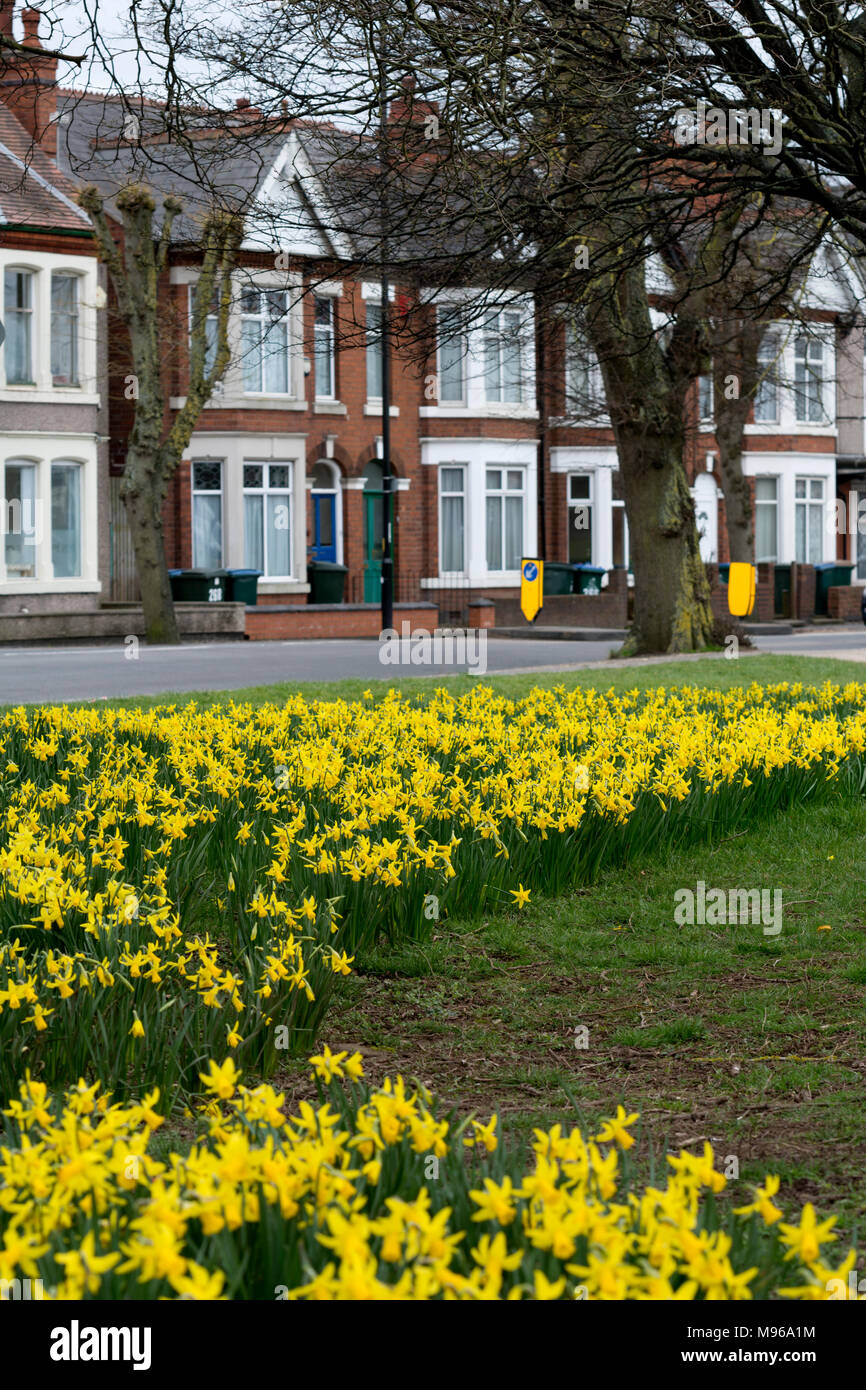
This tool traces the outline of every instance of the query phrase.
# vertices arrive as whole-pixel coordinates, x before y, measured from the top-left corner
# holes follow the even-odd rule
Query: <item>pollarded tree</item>
[[[77,199],[93,220],[102,258],[107,265],[120,317],[128,336],[131,371],[127,392],[133,406],[133,420],[120,492],[129,522],[143,604],[146,637],[149,643],[178,643],[179,637],[166,565],[162,510],[170,481],[181,460],[202,411],[230,361],[228,325],[232,291],[232,275],[244,231],[241,216],[217,207],[203,217],[199,242],[200,270],[194,293],[190,323],[189,376],[185,402],[171,421],[168,416],[158,283],[167,263],[173,223],[182,208],[179,199],[165,198],[161,226],[155,229],[155,198],[142,184],[131,183],[120,190],[114,201],[120,224],[106,210],[103,196],[92,184],[81,190]],[[216,320],[215,343],[208,336],[208,315]]]

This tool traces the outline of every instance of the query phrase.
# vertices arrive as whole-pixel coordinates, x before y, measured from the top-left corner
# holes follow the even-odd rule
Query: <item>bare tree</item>
[[[242,218],[229,212],[214,209],[205,218],[200,237],[201,263],[194,294],[190,326],[189,379],[185,402],[172,421],[168,421],[160,325],[159,282],[166,265],[174,220],[182,208],[178,199],[164,199],[162,224],[158,232],[154,226],[155,201],[149,189],[132,183],[119,192],[114,202],[122,224],[119,238],[100,191],[92,184],[81,190],[78,200],[92,219],[115,294],[118,313],[128,335],[132,371],[127,386],[134,412],[120,491],[129,521],[141,591],[147,640],[153,643],[177,643],[179,638],[166,566],[162,513],[168,485],[188,445],[201,412],[229,362],[228,322],[232,291],[231,279],[243,233]],[[206,320],[216,306],[216,349],[210,354]]]

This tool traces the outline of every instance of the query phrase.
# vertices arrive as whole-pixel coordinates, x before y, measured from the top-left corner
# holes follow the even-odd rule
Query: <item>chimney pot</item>
[[[24,42],[31,47],[41,47],[38,34],[41,17],[41,13],[38,9],[27,7],[22,14],[22,19],[24,30]]]

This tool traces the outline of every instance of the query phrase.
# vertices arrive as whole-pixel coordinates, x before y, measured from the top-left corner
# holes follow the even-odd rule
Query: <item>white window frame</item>
[[[196,498],[219,496],[220,506],[220,553],[219,568],[223,566],[225,549],[224,526],[225,502],[225,460],[221,458],[210,458],[198,456],[191,459],[190,472],[191,512],[190,520],[191,526],[191,548],[193,567],[201,567],[204,563],[196,557],[195,543],[196,531]],[[220,489],[207,489],[197,488],[195,482],[196,464],[218,465],[220,474]]]
[[[583,422],[608,420],[605,392],[601,366],[586,334],[572,320],[565,324],[564,380],[565,396],[564,402],[566,418],[573,417]],[[582,379],[581,387],[577,388],[578,371]],[[578,370],[578,362],[582,364]]]
[[[290,399],[292,394],[292,372],[291,368],[292,348],[290,292],[285,286],[262,285],[255,281],[246,281],[241,284],[238,308],[240,325],[240,357],[239,364],[244,397],[271,397],[277,399]],[[280,391],[266,385],[265,380],[266,375],[265,356],[262,347],[268,335],[267,326],[268,322],[281,325],[284,338],[286,373],[286,391]],[[251,322],[259,323],[260,330],[258,347],[260,370],[258,389],[250,387],[247,382],[247,353],[244,344],[244,325]],[[265,296],[282,293],[285,297],[284,311],[278,319],[268,319]],[[259,308],[256,314],[251,313],[243,309],[243,296],[247,293],[259,294]]]
[[[515,568],[506,565],[507,512],[506,500],[517,496],[521,497],[521,549],[525,554],[527,529],[527,482],[526,469],[522,465],[502,463],[496,461],[485,464],[484,481],[485,515],[484,520],[485,552],[485,566],[488,573],[496,575],[513,573]],[[491,567],[487,550],[487,501],[494,497],[499,497],[502,502],[500,513],[500,535],[502,564],[497,567]],[[488,488],[487,477],[489,471],[497,471],[503,475],[503,481],[498,488]],[[519,472],[521,477],[521,485],[519,490],[509,487],[507,481],[509,472]],[[519,571],[520,558],[517,567]]]
[[[318,401],[333,401],[337,399],[336,384],[336,329],[335,296],[317,293],[313,294],[313,333],[315,388],[314,399]],[[323,391],[320,386],[319,375],[319,359],[320,353],[319,344],[322,339],[326,339],[329,380],[329,391]],[[327,325],[317,323],[318,305],[327,306],[329,316]]]
[[[779,524],[780,514],[780,478],[776,475],[760,474],[755,476],[755,563],[777,563],[779,558],[780,528]],[[774,516],[774,546],[772,555],[762,555],[758,553],[758,522],[759,509],[768,509],[773,508]],[[758,482],[773,482],[775,489],[775,497],[771,499],[760,499],[757,495],[757,486]]]
[[[826,493],[825,478],[814,475],[796,475],[794,482],[794,550],[795,560],[799,563],[813,564],[823,562],[824,544],[824,533],[826,510]],[[816,510],[818,514],[817,534],[819,538],[821,559],[815,562],[807,557],[811,548],[812,532],[812,516]],[[801,508],[806,510],[805,540],[806,556],[797,555],[798,515]],[[813,487],[816,483],[820,488],[820,498],[813,497]],[[802,483],[806,492],[803,497],[798,497],[797,492]]]
[[[697,400],[699,424],[703,426],[712,425],[715,419],[714,406],[714,382],[713,367],[711,366],[708,372],[700,373],[697,379]]]
[[[467,572],[468,514],[469,503],[468,486],[468,476],[469,464],[455,461],[441,464],[437,467],[438,497],[438,573],[440,577],[450,576],[464,578]],[[443,499],[445,498],[461,497],[463,504],[463,536],[462,545],[463,553],[461,566],[458,570],[444,568],[444,554]],[[443,484],[443,474],[447,470],[461,470],[461,489],[457,491],[451,490],[445,491]]]
[[[35,574],[31,576],[8,575],[6,564],[6,530],[10,515],[4,504],[0,521],[0,594],[55,593],[98,593],[101,588],[98,576],[97,507],[97,459],[96,436],[84,434],[47,435],[36,432],[1,432],[0,437],[0,494],[6,494],[6,465],[29,465],[35,467]],[[52,471],[56,466],[77,467],[79,479],[79,556],[81,573],[77,576],[55,577],[52,556]]]
[[[77,476],[78,493],[78,574],[58,577],[68,582],[73,583],[83,578],[85,566],[85,559],[83,550],[84,536],[84,506],[85,502],[84,489],[85,477],[84,466],[80,461],[55,458],[50,461],[48,472],[49,488],[48,508],[50,531],[49,541],[52,577],[55,577],[54,562],[54,553],[53,488],[55,471],[60,470]]]
[[[8,383],[6,375],[6,345],[0,346],[0,401],[26,401],[37,404],[47,404],[66,399],[82,405],[99,405],[97,348],[98,318],[104,299],[99,283],[98,264],[95,257],[73,256],[51,252],[22,251],[0,247],[0,272],[13,271],[31,274],[32,325],[31,330],[31,383]],[[61,275],[76,279],[78,302],[78,383],[69,385],[54,383],[51,367],[51,275]],[[5,306],[0,311],[0,318],[5,312]]]
[[[518,307],[503,306],[493,309],[485,315],[481,328],[483,360],[483,387],[485,402],[489,405],[503,405],[518,406],[524,403],[524,388],[523,336],[525,329],[524,319]],[[518,369],[517,396],[511,400],[505,397],[505,370],[508,346],[515,350]],[[491,343],[496,345],[498,385],[496,395],[492,395],[489,377],[489,357]],[[516,325],[516,344],[512,344],[511,338]],[[512,328],[507,327],[507,320],[513,320]]]
[[[566,475],[566,495],[568,523],[568,533],[569,543],[567,548],[570,552],[570,541],[572,530],[575,524],[573,515],[580,506],[588,509],[590,522],[589,530],[590,534],[590,560],[579,563],[595,564],[596,541],[595,512],[595,471],[583,470],[573,470]],[[579,477],[587,479],[589,487],[587,499],[572,498],[571,493],[572,480]],[[568,563],[575,563],[567,556]]]
[[[208,374],[215,360],[217,347],[217,337],[219,317],[217,313],[209,312],[206,317],[205,325],[206,341],[205,370]],[[190,283],[188,287],[188,351],[191,352],[192,338],[192,327],[196,284]]]
[[[9,323],[10,318],[26,315],[24,320],[28,328],[28,371],[24,380],[9,382],[10,386],[17,388],[31,388],[37,385],[36,359],[39,345],[38,340],[39,318],[37,313],[38,293],[38,273],[28,267],[9,264],[4,267],[4,278],[3,313],[6,326],[6,339],[3,345],[5,371],[6,355],[11,338]],[[8,310],[5,300],[5,283],[7,275],[15,277],[24,277],[29,288],[27,308]]]
[[[467,402],[467,336],[465,322],[460,325],[459,332],[442,334],[442,320],[444,315],[461,317],[461,306],[457,304],[442,303],[436,306],[436,338],[437,342],[436,373],[437,401],[442,405],[456,408],[465,407]],[[442,365],[443,349],[446,342],[459,344],[460,382],[460,395],[445,398],[442,393],[443,373]]]
[[[241,484],[242,496],[262,496],[263,579],[269,581],[291,581],[295,579],[294,570],[296,561],[293,530],[295,521],[294,496],[295,464],[292,459],[261,459],[253,457],[245,457],[242,461]],[[268,550],[267,499],[272,496],[286,498],[289,510],[287,533],[289,545],[289,574],[268,574]],[[263,486],[259,488],[246,487],[242,471],[245,466],[254,466],[263,468]],[[288,467],[288,484],[284,487],[273,487],[270,483],[270,467]]]
[[[830,422],[826,408],[827,372],[827,346],[821,337],[806,333],[798,333],[794,340],[794,368],[793,391],[794,414],[797,424],[818,425],[827,426]],[[809,378],[816,380],[814,371],[810,370],[815,364],[816,352],[821,373],[817,377],[817,402],[814,393],[805,394],[809,384]],[[818,418],[813,419],[809,413],[802,415],[799,410],[802,400],[808,413],[814,406],[819,411]],[[800,377],[801,366],[803,379],[801,384]]]
[[[753,400],[753,418],[756,425],[764,424],[775,425],[779,424],[781,385],[779,378],[779,367],[782,352],[779,333],[769,330],[764,336],[759,347],[757,362],[760,377]],[[758,416],[760,390],[765,386],[771,388],[773,394],[774,412],[772,416]]]
[[[80,296],[81,288],[79,273],[55,270],[50,273],[49,292],[51,298],[50,315],[50,347],[52,362],[52,386],[63,388],[77,388],[80,382],[81,332]],[[55,281],[62,280],[70,282],[74,288],[74,306],[69,316],[72,320],[72,375],[68,381],[58,381],[54,373],[53,366],[55,339],[54,319],[55,311],[53,306]]]

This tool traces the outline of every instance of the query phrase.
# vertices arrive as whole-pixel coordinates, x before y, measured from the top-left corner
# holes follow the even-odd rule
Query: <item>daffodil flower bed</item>
[[[720,1219],[717,1198],[726,1185],[707,1143],[701,1155],[668,1156],[668,1172],[658,1186],[632,1191],[628,1161],[637,1115],[620,1110],[593,1135],[559,1125],[535,1135],[533,1163],[499,1142],[497,1121],[441,1119],[427,1091],[398,1077],[371,1091],[364,1083],[361,1058],[327,1051],[311,1059],[320,1090],[318,1106],[303,1102],[296,1116],[284,1117],[284,1098],[266,1084],[246,1088],[232,1060],[211,1064],[201,1078],[209,1097],[200,1114],[202,1134],[185,1153],[151,1154],[151,1139],[162,1123],[157,1091],[135,1104],[115,1104],[97,1083],[78,1082],[62,1100],[28,1078],[4,1113],[8,1135],[0,1145],[0,1280],[38,1279],[46,1299],[227,1298],[353,1300],[746,1299],[771,1295],[825,1300],[829,1287],[847,1289],[854,1251],[832,1269],[825,1253],[835,1240],[832,1218],[820,1222],[808,1204],[797,1221],[783,1222],[772,1175],[754,1193],[754,1201]]]
[[[308,1054],[336,975],[349,973],[357,950],[378,937],[421,939],[447,915],[527,905],[534,890],[554,894],[661,844],[719,835],[736,823],[835,789],[862,791],[866,740],[866,685],[811,689],[786,684],[721,692],[695,688],[603,695],[593,691],[538,690],[515,702],[480,686],[458,699],[441,690],[426,704],[393,693],[378,704],[289,700],[283,707],[238,705],[135,710],[46,708],[0,715],[0,1096],[10,1096],[26,1071],[56,1087],[86,1075],[123,1096],[159,1085],[167,1102],[195,1088],[202,1060],[231,1049],[247,1072],[270,1076],[281,1050]]]

